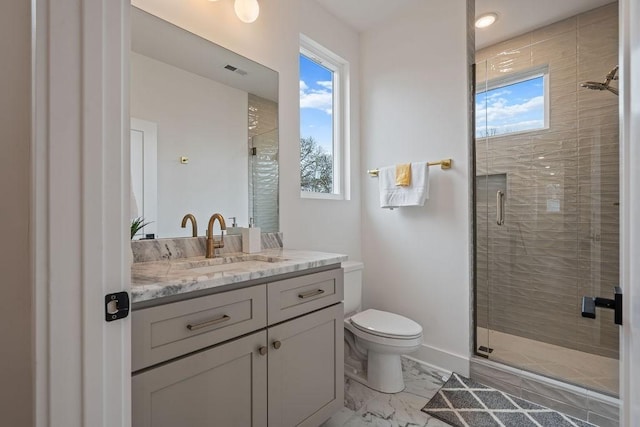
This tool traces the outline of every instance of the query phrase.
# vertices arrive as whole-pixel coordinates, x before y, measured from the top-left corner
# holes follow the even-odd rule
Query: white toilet
[[[386,393],[396,393],[401,391],[405,388],[402,374],[401,355],[410,353],[418,349],[422,342],[422,327],[412,320],[396,314],[372,309],[361,311],[362,272],[363,264],[359,262],[351,261],[342,263],[344,272],[345,375],[374,389]]]

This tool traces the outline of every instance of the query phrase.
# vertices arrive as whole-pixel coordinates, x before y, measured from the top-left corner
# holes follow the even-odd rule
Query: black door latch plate
[[[105,320],[109,322],[127,317],[130,309],[129,296],[127,292],[117,292],[119,293],[107,294],[105,297]]]

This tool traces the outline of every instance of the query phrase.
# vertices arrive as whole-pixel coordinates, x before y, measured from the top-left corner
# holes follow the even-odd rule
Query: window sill
[[[312,192],[304,192],[300,191],[300,197],[304,199],[308,199],[331,200],[344,200],[344,196],[341,194],[326,193]]]

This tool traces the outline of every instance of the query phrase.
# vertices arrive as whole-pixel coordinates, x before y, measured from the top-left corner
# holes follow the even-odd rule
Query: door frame
[[[157,223],[158,219],[158,205],[157,188],[158,184],[157,163],[157,146],[158,124],[153,122],[132,117],[130,120],[130,128],[132,133],[135,131],[142,133],[143,137],[142,160],[142,178],[143,184],[142,195],[136,195],[133,189],[136,185],[133,185],[131,203],[138,205],[131,207],[132,213],[131,218],[138,217],[142,217],[150,223],[140,229],[139,234],[143,236],[150,233],[158,235]],[[136,168],[130,158],[132,164],[131,179],[135,182],[133,178],[133,168]],[[130,142],[132,148],[134,144]]]
[[[35,426],[93,427],[131,426],[130,393],[130,318],[106,323],[104,307],[106,294],[130,289],[129,196],[130,191],[128,78],[129,74],[129,0],[32,0],[32,74],[31,215],[35,381]]]
[[[621,426],[631,426],[633,421],[640,419],[640,365],[637,360],[640,355],[640,263],[640,225],[637,220],[640,209],[640,116],[640,87],[637,77],[640,73],[640,6],[636,0],[619,0],[620,78],[620,95],[619,99],[620,121],[620,202],[620,252],[621,256],[620,277],[624,295],[623,300],[623,324],[620,335],[621,349],[620,378]]]
[[[34,297],[34,342],[35,348],[36,426],[130,426],[130,323],[128,319],[106,324],[101,310],[104,293],[129,289],[129,251],[128,247],[129,181],[128,96],[129,0],[71,0],[64,2],[33,0],[32,137],[32,262]],[[631,420],[640,419],[640,367],[631,357],[640,355],[640,265],[631,261],[640,259],[640,230],[633,214],[640,211],[640,170],[636,167],[640,162],[640,85],[632,85],[631,76],[640,73],[640,7],[635,0],[620,0],[621,84],[620,108],[622,121],[621,132],[621,275],[625,298],[621,375],[622,425],[631,425]]]

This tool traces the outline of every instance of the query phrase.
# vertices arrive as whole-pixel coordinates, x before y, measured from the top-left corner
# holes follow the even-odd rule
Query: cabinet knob
[[[279,349],[281,347],[282,343],[279,341],[274,341],[272,345],[273,345],[274,349]]]
[[[266,355],[268,350],[266,346],[263,346],[259,348],[258,351],[260,355]]]

